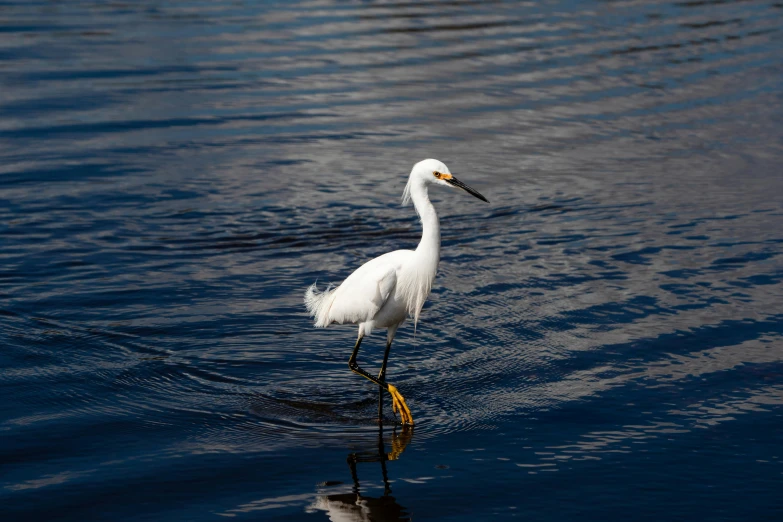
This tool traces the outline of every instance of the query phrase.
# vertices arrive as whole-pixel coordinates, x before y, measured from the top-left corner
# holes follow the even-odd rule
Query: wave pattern
[[[0,235],[0,366],[0,456],[5,464],[0,500],[18,518],[44,513],[35,496],[43,491],[65,519],[78,518],[85,497],[114,499],[94,507],[103,519],[128,519],[163,513],[188,520],[267,513],[303,516],[324,504],[312,472],[286,460],[301,452],[323,465],[323,451],[375,445],[375,391],[346,368],[356,331],[348,327],[313,330],[301,303],[304,289],[315,280],[339,282],[364,261],[385,251],[416,246],[419,230],[412,209],[398,207],[406,175],[415,161],[436,156],[493,202],[485,207],[456,193],[433,193],[444,229],[441,270],[415,336],[411,324],[401,330],[390,358],[389,377],[405,393],[418,424],[408,451],[440,456],[439,448],[470,452],[459,469],[489,470],[501,477],[559,472],[601,477],[620,494],[623,488],[591,466],[591,461],[646,458],[647,452],[677,454],[696,437],[720,455],[753,425],[767,427],[757,445],[731,454],[752,483],[760,515],[775,504],[768,480],[781,477],[780,457],[766,437],[779,434],[783,397],[783,248],[782,5],[767,1],[476,2],[472,1],[203,3],[86,2],[3,2],[0,47]],[[152,494],[187,475],[195,503],[187,508],[154,498],[131,516],[125,487]],[[429,516],[497,517],[502,500],[486,492],[486,507],[452,505]],[[410,475],[395,483],[443,499],[430,476],[408,460]],[[359,361],[371,368],[380,364],[383,341],[377,336],[364,343]],[[269,473],[262,478],[244,473],[248,458]],[[212,472],[238,493],[212,491]],[[532,501],[527,514],[551,514]],[[409,511],[428,516],[424,500]],[[490,467],[478,453],[498,457]],[[500,496],[510,486],[493,483]]]

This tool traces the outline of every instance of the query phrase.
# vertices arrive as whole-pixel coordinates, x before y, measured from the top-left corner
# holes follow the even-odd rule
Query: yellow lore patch
[[[437,178],[442,180],[446,180],[451,179],[453,178],[452,174],[445,173],[441,173],[437,171],[433,171],[433,175]]]

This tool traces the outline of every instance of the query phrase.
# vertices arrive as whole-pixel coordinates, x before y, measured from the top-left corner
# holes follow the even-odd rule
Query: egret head
[[[405,205],[411,200],[411,192],[414,186],[426,187],[429,185],[441,185],[461,188],[470,194],[483,201],[488,202],[486,198],[478,192],[460,181],[454,176],[450,172],[447,166],[443,163],[435,159],[426,159],[415,164],[412,170],[403,195],[403,205]]]

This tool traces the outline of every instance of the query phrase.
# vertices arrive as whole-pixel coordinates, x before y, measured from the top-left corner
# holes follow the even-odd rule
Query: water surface
[[[428,520],[536,519],[541,520],[770,520],[783,516],[783,306],[783,4],[773,1],[315,2],[59,2],[19,0],[0,3],[0,463],[0,504],[4,520]],[[355,328],[313,329],[301,303],[304,289],[315,280],[339,282],[361,263],[388,250],[416,247],[420,230],[413,210],[398,203],[412,164],[433,156],[490,199],[490,206],[457,191],[432,191],[442,224],[442,261],[435,287],[415,333],[411,323],[401,328],[391,354],[388,378],[404,392],[418,425],[411,431],[396,427],[388,407],[384,427],[374,422],[378,391],[347,369]],[[383,333],[365,340],[359,361],[370,370],[381,365]]]

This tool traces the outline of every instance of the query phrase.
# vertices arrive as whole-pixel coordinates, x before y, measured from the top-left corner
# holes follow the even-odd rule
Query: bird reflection
[[[412,520],[405,508],[399,504],[393,496],[389,482],[386,463],[398,459],[412,438],[413,430],[412,426],[403,426],[399,434],[395,428],[392,434],[390,451],[387,451],[383,438],[383,426],[379,425],[377,446],[374,450],[354,453],[349,454],[347,460],[350,469],[353,482],[352,492],[347,493],[319,496],[311,507],[320,510],[326,511],[329,519],[333,522],[363,521],[361,522],[407,521]],[[357,470],[358,464],[379,462],[384,486],[383,496],[378,497],[372,497],[362,494]]]

